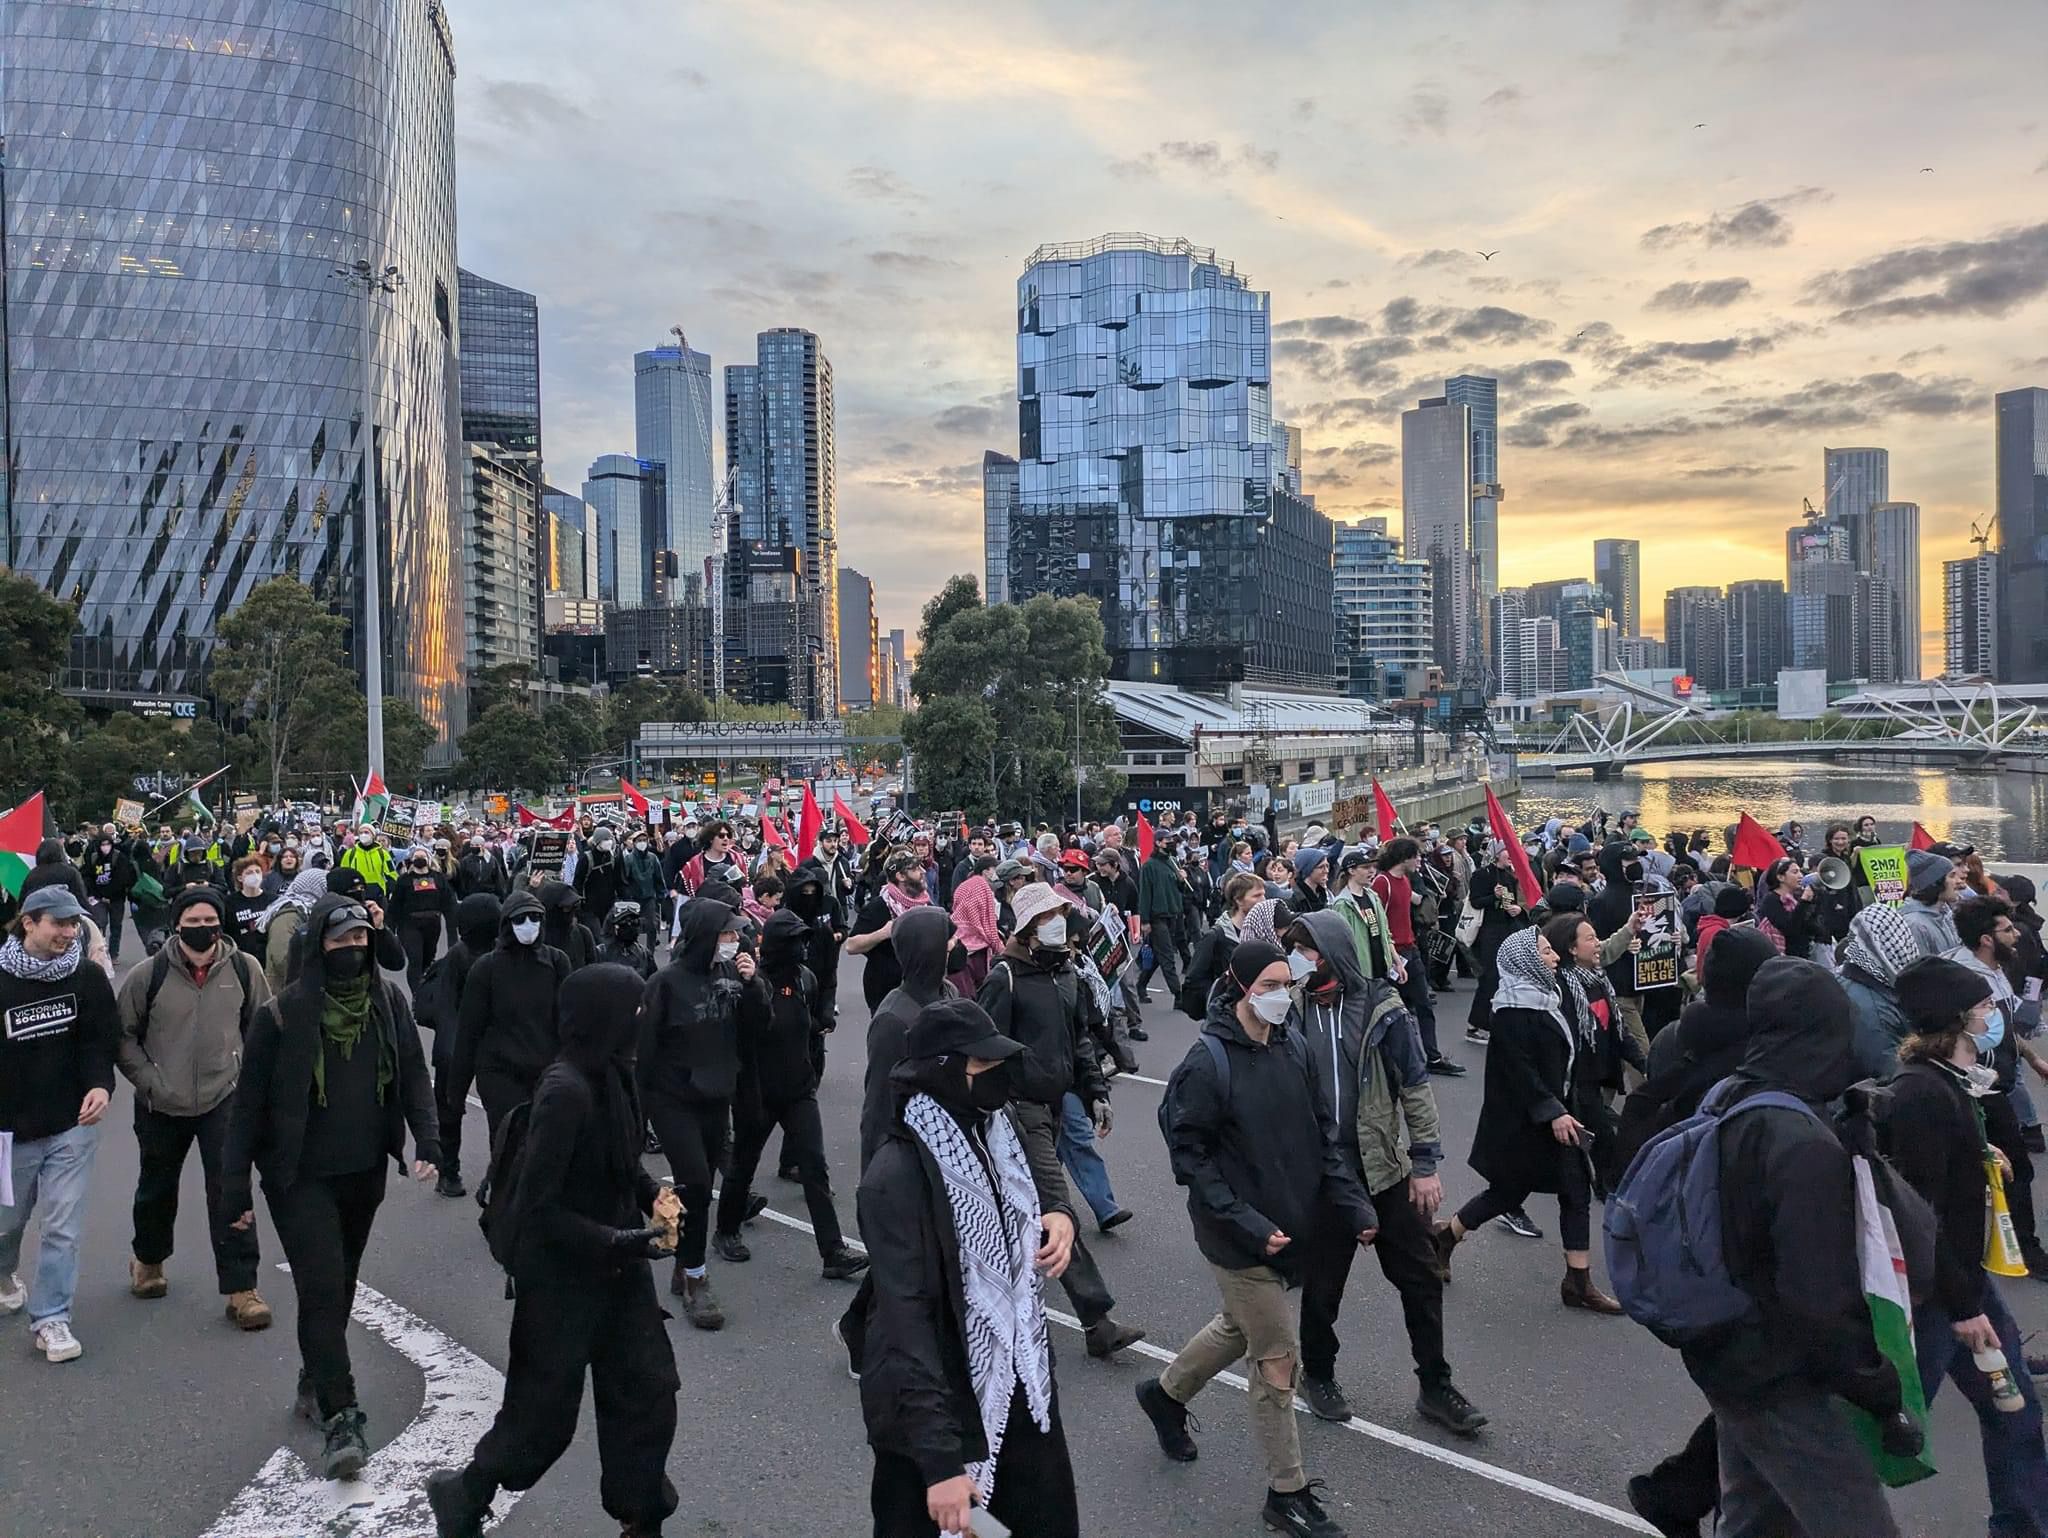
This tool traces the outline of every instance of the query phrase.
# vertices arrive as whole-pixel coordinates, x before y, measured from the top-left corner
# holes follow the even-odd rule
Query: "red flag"
[[[644,823],[648,821],[650,806],[648,800],[623,776],[620,781],[620,790],[623,803],[638,818]]]
[[[812,858],[823,823],[822,811],[815,798],[811,784],[807,781],[804,785],[797,831],[795,854],[799,864]]]
[[[1766,870],[1775,861],[1786,857],[1784,849],[1776,837],[1745,812],[1740,814],[1737,831],[1731,853],[1731,864],[1761,871]]]
[[[1932,849],[1936,842],[1917,819],[1913,824],[1908,846],[1909,850],[1925,850]]]
[[[836,790],[834,796],[834,812],[845,824],[848,838],[857,847],[864,847],[870,840],[870,832]]]
[[[1394,837],[1398,821],[1392,803],[1375,777],[1372,782],[1372,788],[1378,837],[1383,842]]]
[[[533,812],[522,803],[516,803],[514,808],[518,825],[522,827],[538,825],[561,831],[571,831],[575,825],[575,807],[572,805],[550,819]]]
[[[788,842],[772,817],[765,816],[761,819],[763,831],[764,842],[767,847],[788,848]]]
[[[1142,811],[1136,813],[1136,839],[1140,859],[1149,859],[1155,844],[1155,835],[1153,827]]]
[[[1507,848],[1525,906],[1534,906],[1543,895],[1527,854],[1504,809],[1489,785],[1486,789],[1487,815],[1491,836]]]

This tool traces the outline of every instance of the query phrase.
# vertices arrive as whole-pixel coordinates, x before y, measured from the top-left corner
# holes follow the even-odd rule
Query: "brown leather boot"
[[[241,1330],[252,1332],[268,1328],[273,1322],[272,1310],[254,1289],[230,1293],[226,1299],[225,1314],[227,1319]]]
[[[1561,1300],[1564,1306],[1605,1315],[1620,1315],[1625,1311],[1616,1299],[1599,1290],[1592,1282],[1590,1270],[1586,1268],[1568,1267],[1567,1274],[1560,1288]]]
[[[161,1264],[147,1264],[131,1258],[130,1267],[130,1294],[139,1299],[161,1299],[167,1295],[168,1284]]]

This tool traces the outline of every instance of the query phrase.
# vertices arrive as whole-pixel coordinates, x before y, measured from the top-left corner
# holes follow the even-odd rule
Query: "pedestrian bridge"
[[[1853,756],[1972,765],[2027,760],[2027,768],[2048,773],[2048,726],[2035,724],[2042,706],[2003,699],[1997,687],[1985,681],[1959,686],[1938,681],[1906,691],[1867,691],[1838,702],[1839,715],[1801,738],[1756,737],[1751,720],[1674,700],[1620,674],[1602,674],[1598,682],[1620,699],[1604,713],[1575,714],[1551,735],[1499,739],[1516,750],[1518,772],[1527,780],[1582,772],[1609,779],[1632,765],[1693,759],[1754,758],[1808,759]]]

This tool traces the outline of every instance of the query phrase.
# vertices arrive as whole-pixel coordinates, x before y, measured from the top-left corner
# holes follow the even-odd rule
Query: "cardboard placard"
[[[1902,902],[1907,894],[1907,873],[1906,850],[1901,846],[1875,846],[1859,849],[1857,856],[1866,880],[1872,891],[1873,900],[1895,905]]]
[[[1108,905],[1098,917],[1096,927],[1088,942],[1088,954],[1105,980],[1114,981],[1126,967],[1131,957],[1128,922],[1113,905]]]
[[[127,828],[141,827],[145,806],[139,801],[128,799],[118,799],[114,804],[113,819],[117,825]]]
[[[1635,895],[1636,911],[1644,916],[1638,932],[1642,947],[1633,954],[1635,986],[1638,992],[1678,985],[1683,931],[1678,896],[1670,891],[1650,893],[1638,888]]]
[[[567,854],[569,836],[567,832],[537,826],[532,832],[533,841],[529,869],[549,876],[560,877]]]

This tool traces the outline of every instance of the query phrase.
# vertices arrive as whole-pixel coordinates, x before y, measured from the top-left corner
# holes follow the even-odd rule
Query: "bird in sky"
[[[1498,253],[1500,248],[1497,248],[1493,251],[1478,251],[1474,253],[1481,256],[1483,260],[1490,261],[1492,257]]]
[[[1703,128],[1708,125],[1704,122],[1696,122],[1693,126],[1695,130]]]
[[[1932,173],[1934,169],[1932,166],[1923,166],[1921,169],[1922,174]]]

